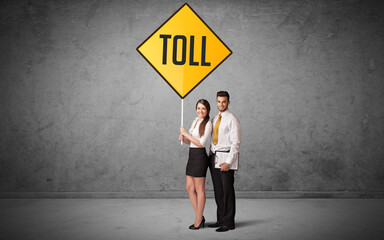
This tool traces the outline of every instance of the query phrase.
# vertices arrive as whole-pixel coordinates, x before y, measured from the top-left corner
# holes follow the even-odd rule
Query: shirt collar
[[[205,119],[200,120],[202,119],[199,119],[199,117],[196,117],[195,120],[197,122],[203,122],[201,121]]]
[[[220,113],[217,115],[221,114],[222,117],[224,117],[229,114],[229,112],[228,108],[225,112],[221,113]]]

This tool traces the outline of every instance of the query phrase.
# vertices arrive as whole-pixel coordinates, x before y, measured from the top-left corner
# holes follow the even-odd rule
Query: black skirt
[[[208,157],[205,148],[189,148],[189,157],[188,162],[186,168],[186,175],[194,177],[206,177],[206,174],[208,166]]]

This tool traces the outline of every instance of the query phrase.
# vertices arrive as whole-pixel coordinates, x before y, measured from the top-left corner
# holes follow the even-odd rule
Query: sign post
[[[195,88],[227,58],[233,53],[187,3],[180,8],[140,45],[136,49],[160,75],[179,96],[182,100],[181,113],[181,125],[183,125],[183,99]]]
[[[183,126],[183,117],[184,107],[183,100],[184,100],[182,97],[181,102],[181,126]],[[181,145],[183,145],[183,141],[181,141]]]

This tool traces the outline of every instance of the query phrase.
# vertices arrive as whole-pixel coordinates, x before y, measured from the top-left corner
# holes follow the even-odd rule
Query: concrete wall
[[[180,99],[174,92],[139,54],[136,49],[142,42],[184,3],[183,1],[72,1],[1,1],[0,9],[0,192],[109,192],[184,191],[186,165],[188,148],[177,141],[180,122]],[[185,99],[185,125],[189,127],[195,116],[194,105],[199,98],[206,98],[213,105],[211,115],[216,114],[215,95],[217,90],[228,90],[231,95],[230,109],[239,119],[242,125],[241,168],[236,177],[236,189],[242,191],[384,191],[384,9],[381,1],[328,1],[276,0],[272,1],[188,1],[190,5],[231,49],[234,53]],[[213,189],[209,174],[207,189]]]

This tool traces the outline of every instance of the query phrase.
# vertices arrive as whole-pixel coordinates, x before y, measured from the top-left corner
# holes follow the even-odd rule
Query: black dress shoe
[[[213,224],[209,224],[208,227],[213,228],[217,228],[222,226],[222,223],[217,222]]]
[[[215,230],[217,231],[215,232],[226,232],[226,231],[235,229],[234,225],[233,227],[224,225],[219,228]]]

